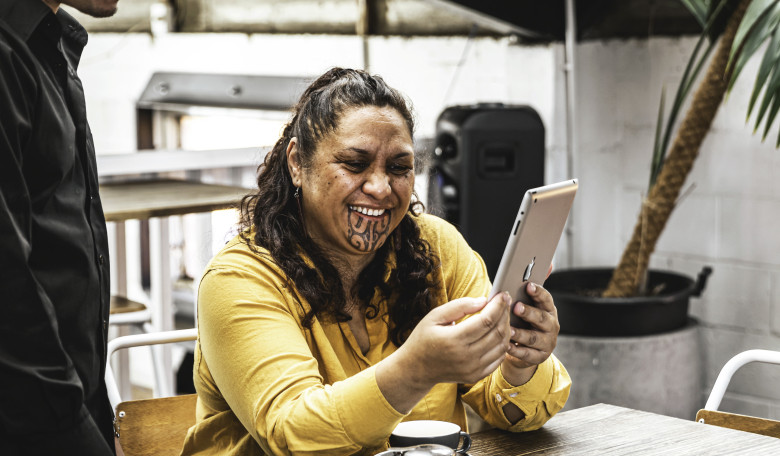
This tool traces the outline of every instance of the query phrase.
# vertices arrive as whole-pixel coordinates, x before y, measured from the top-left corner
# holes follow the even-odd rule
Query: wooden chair
[[[106,382],[110,402],[115,413],[115,434],[125,456],[178,456],[188,429],[195,424],[195,410],[197,394],[140,400],[122,401],[110,365],[110,356],[118,349],[131,347],[188,341],[197,339],[197,329],[189,329],[118,337],[108,342],[108,360],[106,372]]]
[[[780,438],[780,421],[718,411],[722,399],[733,375],[737,370],[746,364],[753,362],[760,362],[776,364],[780,364],[780,352],[765,350],[749,350],[738,354],[729,360],[724,366],[718,376],[704,408],[697,413],[696,420],[701,423],[719,426],[773,437]]]

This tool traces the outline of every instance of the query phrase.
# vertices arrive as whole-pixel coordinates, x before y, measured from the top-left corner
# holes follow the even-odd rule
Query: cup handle
[[[456,453],[461,454],[466,454],[466,452],[470,449],[471,445],[471,438],[469,434],[467,432],[461,431],[459,436],[463,438],[463,447],[456,450]]]

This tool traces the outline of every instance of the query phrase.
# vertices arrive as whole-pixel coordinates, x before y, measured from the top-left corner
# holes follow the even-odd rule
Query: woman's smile
[[[387,209],[374,209],[358,206],[354,206],[350,205],[349,208],[351,211],[355,211],[366,216],[375,217],[383,216]]]

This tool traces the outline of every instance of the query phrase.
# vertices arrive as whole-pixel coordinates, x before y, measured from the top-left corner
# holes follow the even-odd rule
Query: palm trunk
[[[737,29],[751,0],[740,0],[739,4],[729,20],[715,54],[684,118],[677,132],[655,184],[643,202],[639,217],[632,236],[612,277],[602,296],[609,297],[621,297],[636,296],[639,285],[647,270],[650,256],[655,249],[656,244],[674,208],[681,189],[699,152],[700,147],[708,132],[726,91],[728,80],[726,71],[729,55]]]

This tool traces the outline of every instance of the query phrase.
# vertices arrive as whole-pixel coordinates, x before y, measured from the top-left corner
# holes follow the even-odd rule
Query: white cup
[[[465,454],[471,445],[471,439],[468,433],[462,431],[459,425],[450,422],[430,420],[418,420],[403,422],[398,425],[390,436],[389,440],[392,447],[409,447],[424,444],[437,444],[446,446],[454,450],[461,454]]]

